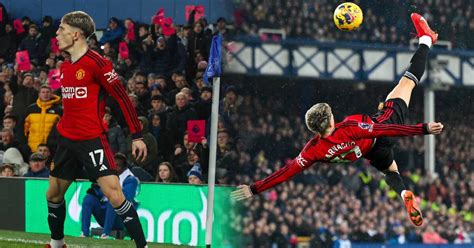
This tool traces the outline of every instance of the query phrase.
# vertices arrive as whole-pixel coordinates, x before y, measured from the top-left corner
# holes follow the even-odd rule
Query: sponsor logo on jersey
[[[373,125],[368,123],[367,123],[362,122],[358,123],[358,126],[362,129],[368,130],[370,132],[374,131],[373,130]]]
[[[83,98],[87,98],[87,87],[63,87],[62,85],[61,90],[63,100],[64,99],[71,99],[75,98],[78,99]]]
[[[118,79],[118,75],[113,68],[111,71],[104,74],[104,77],[108,78],[106,79],[108,83],[111,83],[117,79]]]
[[[82,69],[78,69],[80,70],[76,71],[76,79],[78,80],[82,80],[85,76],[85,71]]]
[[[307,160],[303,158],[301,154],[300,153],[296,159],[296,161],[300,167],[304,168],[305,167],[308,165],[308,161]]]

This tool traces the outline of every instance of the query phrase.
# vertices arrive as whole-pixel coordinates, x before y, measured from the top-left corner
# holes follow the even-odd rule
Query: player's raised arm
[[[236,200],[241,200],[249,198],[254,195],[265,191],[283,182],[290,180],[291,178],[305,169],[310,167],[313,163],[302,157],[301,153],[297,158],[288,162],[285,166],[263,179],[251,184],[250,186],[246,185],[242,185],[238,186],[238,189],[231,193],[231,197]]]
[[[414,125],[387,124],[375,123],[370,123],[354,121],[347,121],[344,125],[350,128],[352,134],[352,138],[357,139],[385,137],[410,136],[420,135],[435,134],[440,134],[444,127],[442,123],[436,122],[422,123]]]

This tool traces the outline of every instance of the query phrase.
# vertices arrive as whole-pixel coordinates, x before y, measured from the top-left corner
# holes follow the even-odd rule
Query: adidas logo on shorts
[[[109,169],[103,164],[102,164],[99,170],[99,171],[103,171]]]

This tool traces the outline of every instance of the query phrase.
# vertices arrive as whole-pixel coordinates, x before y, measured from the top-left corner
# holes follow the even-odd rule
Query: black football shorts
[[[97,178],[109,175],[116,175],[114,159],[105,133],[99,137],[90,140],[78,141],[74,141],[59,135],[58,147],[51,165],[51,176],[72,181],[78,178],[87,178],[95,182]]]
[[[405,124],[408,114],[408,107],[406,103],[400,98],[395,98],[393,99],[389,99],[383,103],[382,109],[381,107],[376,114],[372,116],[373,121],[377,123],[392,124]],[[387,169],[392,163],[394,159],[393,150],[394,141],[392,137],[381,137],[377,138],[374,146],[369,153],[364,156],[366,159],[370,160],[371,165],[378,169],[379,171],[383,171]]]

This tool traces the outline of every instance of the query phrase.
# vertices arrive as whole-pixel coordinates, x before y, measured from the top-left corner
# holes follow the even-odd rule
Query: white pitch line
[[[0,237],[0,241],[15,242],[25,243],[34,244],[45,244],[49,241],[37,240],[26,239],[16,238],[12,238]],[[68,244],[67,245],[68,247],[73,248],[86,248],[87,246]]]

